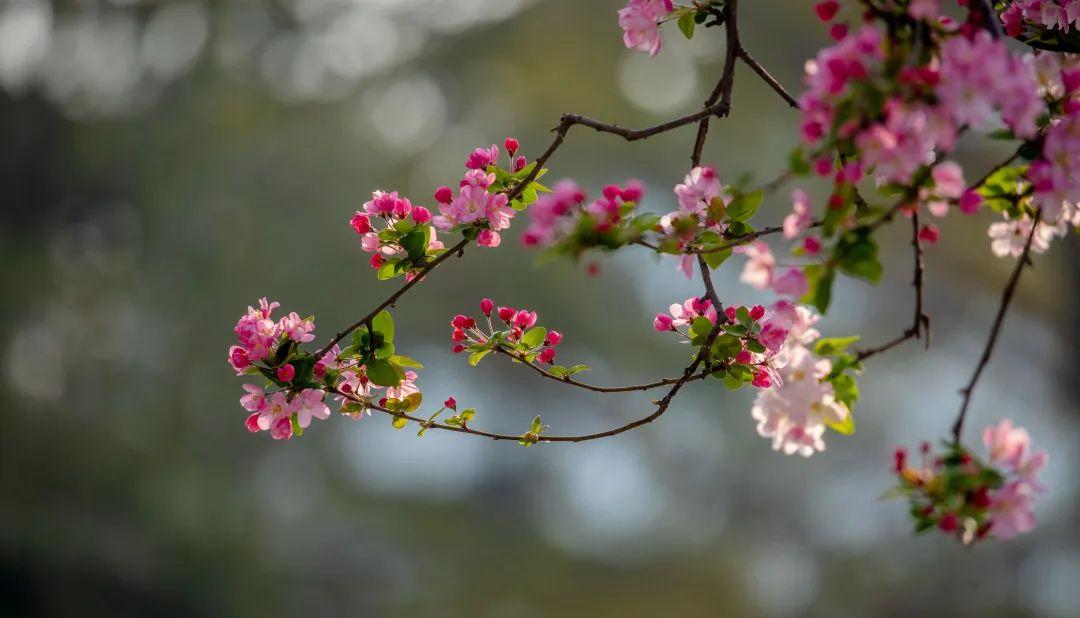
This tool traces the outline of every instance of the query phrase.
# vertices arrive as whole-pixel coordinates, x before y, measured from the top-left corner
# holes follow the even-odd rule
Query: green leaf
[[[401,238],[399,242],[406,251],[411,261],[416,262],[425,256],[428,243],[428,231],[426,227],[421,227],[406,234]]]
[[[715,270],[726,260],[732,255],[732,249],[728,248],[720,251],[710,251],[702,254],[706,262],[711,269]]]
[[[852,344],[860,340],[859,334],[847,337],[843,337],[825,338],[821,339],[815,344],[814,353],[820,356],[831,356],[844,351]]]
[[[301,436],[303,433],[303,428],[301,427],[297,414],[290,417],[291,428],[293,435],[297,436]]]
[[[424,366],[419,362],[407,356],[399,355],[394,355],[388,360],[399,367],[422,368]]]
[[[827,313],[831,300],[831,291],[835,276],[835,270],[819,265],[809,265],[804,268],[804,273],[808,278],[809,290],[801,301],[812,304],[823,314]]]
[[[408,424],[408,419],[398,416],[394,416],[392,419],[392,424],[393,428],[398,429],[403,429]]]
[[[539,434],[543,428],[541,416],[538,415],[533,418],[530,428],[529,432]]]
[[[374,355],[376,359],[385,360],[391,359],[394,355],[395,351],[395,347],[393,343],[386,341],[376,350]]]
[[[763,198],[763,194],[761,190],[750,193],[737,196],[728,204],[727,211],[727,216],[730,221],[745,221],[753,217],[761,203]]]
[[[491,352],[491,348],[486,348],[479,351],[474,352],[468,356],[468,363],[472,366],[476,366],[480,361],[484,357]]]
[[[388,362],[383,360],[377,360],[367,364],[366,369],[367,376],[372,383],[379,386],[398,386],[401,382],[403,376],[399,374],[400,370]]]
[[[722,327],[724,331],[732,335],[739,337],[745,337],[748,332],[745,326],[739,325],[724,324]]]
[[[880,281],[883,271],[882,265],[878,259],[878,246],[872,236],[869,228],[864,227],[842,235],[834,250],[834,258],[841,270],[850,275],[864,279],[875,284]]]
[[[677,23],[680,30],[688,40],[693,37],[695,28],[695,13],[689,12],[679,16]]]
[[[554,365],[548,369],[548,372],[556,377],[563,378],[561,377],[567,376],[569,372],[568,368],[560,365]]]
[[[691,336],[703,336],[708,334],[711,330],[713,326],[712,322],[706,318],[700,316],[693,319],[690,329]]]
[[[729,374],[724,374],[723,382],[726,387],[731,390],[737,390],[741,388],[744,384],[743,380]]]
[[[407,412],[412,412],[419,408],[422,402],[422,392],[416,392],[407,396],[403,401],[403,410]]]
[[[373,331],[382,335],[384,342],[393,342],[395,332],[394,323],[391,315],[387,310],[382,310],[373,318],[371,324]]]
[[[546,328],[542,327],[535,327],[523,333],[522,342],[526,345],[531,348],[537,347],[543,343],[547,334]]]
[[[810,167],[801,148],[797,148],[791,152],[788,158],[788,165],[791,172],[796,175],[803,176],[810,173]]]
[[[659,222],[661,217],[653,213],[644,213],[633,218],[631,225],[633,228],[640,232],[645,232],[653,229]]]
[[[853,415],[849,412],[846,417],[840,422],[827,421],[826,423],[828,427],[843,435],[851,435],[855,433],[855,425]]]
[[[386,280],[391,279],[400,275],[404,272],[399,268],[400,264],[400,260],[388,260],[381,265],[377,272],[377,278],[380,280]]]
[[[836,400],[846,405],[852,411],[854,407],[854,404],[859,400],[860,394],[855,377],[850,374],[841,374],[831,378],[831,382]]]
[[[571,375],[577,373],[590,370],[590,366],[583,364],[577,364],[570,367],[567,371],[567,375]]]
[[[460,416],[463,421],[467,422],[471,420],[475,417],[476,411],[474,408],[466,408],[461,412]]]
[[[744,306],[739,306],[736,311],[736,316],[740,324],[749,329],[752,322],[749,314],[749,310]]]

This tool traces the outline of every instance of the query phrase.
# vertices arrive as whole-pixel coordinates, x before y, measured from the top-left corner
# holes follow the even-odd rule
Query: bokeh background
[[[942,244],[928,250],[928,309],[935,319],[932,349],[913,343],[873,361],[863,380],[857,436],[829,436],[827,451],[807,460],[776,454],[754,431],[748,391],[732,394],[717,383],[694,385],[653,425],[608,441],[528,448],[455,435],[392,430],[388,418],[331,418],[286,444],[244,431],[240,383],[224,361],[236,316],[263,294],[318,320],[320,339],[365,311],[399,283],[376,282],[347,220],[375,188],[397,189],[427,205],[433,188],[459,179],[466,151],[514,134],[531,158],[545,146],[560,113],[570,111],[638,127],[696,110],[721,72],[723,34],[709,30],[687,43],[669,26],[662,55],[653,59],[623,50],[615,17],[618,0],[336,0],[55,2],[10,0],[0,3],[0,528],[0,612],[6,615],[733,616],[1080,615],[1077,364],[1077,239],[1058,244],[1026,273],[995,358],[974,399],[969,436],[1005,415],[1024,425],[1051,454],[1038,530],[1015,541],[962,549],[937,535],[912,538],[902,504],[877,499],[890,485],[890,449],[946,436],[1012,262],[993,259],[984,233],[990,215],[945,221]],[[687,350],[650,330],[651,315],[699,291],[667,262],[631,249],[601,262],[597,278],[572,264],[537,265],[511,232],[500,250],[473,250],[419,286],[395,312],[401,350],[426,362],[419,382],[432,402],[453,394],[492,430],[519,433],[537,412],[561,434],[602,429],[643,415],[649,398],[571,392],[494,358],[473,369],[449,352],[447,318],[486,297],[540,311],[543,322],[566,333],[562,358],[591,364],[597,383],[624,383],[679,371]],[[634,144],[576,130],[552,162],[552,179],[572,175],[591,188],[637,176],[649,185],[645,207],[665,212],[687,167],[692,127]],[[714,123],[705,157],[729,180],[750,169],[762,182],[781,170],[797,133],[797,115],[740,65],[732,119]],[[843,280],[822,330],[830,336],[861,332],[870,343],[888,339],[910,322],[910,257],[904,225],[885,234],[886,279],[878,288]],[[828,40],[804,1],[744,2],[743,43],[796,91],[803,62]],[[971,137],[958,155],[975,178],[1002,156],[999,146]],[[718,275],[719,293],[729,303],[765,300],[738,282],[734,259]],[[774,224],[791,208],[786,188],[766,201],[758,220]]]

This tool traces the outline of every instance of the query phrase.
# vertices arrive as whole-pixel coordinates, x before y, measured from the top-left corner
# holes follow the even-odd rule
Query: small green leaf
[[[387,341],[383,343],[383,345],[376,349],[374,355],[376,359],[385,360],[391,359],[394,355],[395,351],[395,347],[393,343]]]
[[[828,427],[843,435],[851,435],[855,433],[855,425],[853,415],[849,412],[843,420],[839,422],[827,421],[826,423]]]
[[[844,351],[852,344],[860,340],[860,336],[855,335],[847,337],[821,338],[815,345],[814,354],[821,356],[831,356]]]
[[[380,386],[398,386],[401,382],[402,377],[397,371],[401,371],[388,362],[381,360],[377,360],[367,364],[366,369],[366,375],[373,384]]]
[[[727,211],[727,216],[730,221],[746,221],[753,217],[761,203],[763,199],[763,195],[762,191],[756,191],[751,193],[740,195],[736,197],[728,204]]]
[[[373,331],[381,334],[384,342],[392,342],[394,338],[394,323],[391,315],[387,310],[383,310],[374,316],[371,324]]]
[[[695,28],[695,13],[691,12],[687,12],[679,17],[677,23],[680,30],[688,40],[693,37]]]
[[[546,328],[542,327],[535,327],[523,333],[522,342],[526,345],[531,348],[537,347],[543,343],[547,334]]]
[[[407,356],[399,355],[394,355],[389,359],[392,363],[401,367],[423,368],[423,365],[419,362]]]
[[[381,265],[377,272],[377,278],[380,280],[388,280],[401,275],[404,271],[400,269],[400,260],[388,260]]]
[[[301,427],[297,414],[290,417],[291,428],[293,435],[297,436],[301,436],[303,433],[303,428]]]
[[[731,247],[726,249],[717,251],[709,251],[702,254],[706,262],[711,269],[715,270],[726,260],[732,255],[732,251]]]
[[[403,410],[407,412],[412,412],[419,408],[422,402],[422,392],[416,392],[407,396],[403,401]]]
[[[406,234],[401,238],[399,242],[406,251],[411,261],[416,262],[425,256],[428,243],[428,231],[426,227],[421,227]]]
[[[400,416],[394,416],[392,419],[392,424],[393,428],[398,429],[403,429],[408,424],[408,419]]]
[[[590,366],[583,364],[577,364],[570,367],[567,371],[567,375],[570,375],[584,371],[590,370]]]
[[[731,390],[737,390],[741,388],[744,384],[743,380],[729,374],[724,374],[723,378],[723,382],[726,387]]]
[[[790,153],[788,160],[788,165],[791,172],[796,175],[803,176],[810,173],[810,167],[801,148],[797,148]]]
[[[475,417],[476,411],[474,408],[466,408],[461,412],[460,416],[462,421],[466,422],[470,421]]]
[[[530,432],[539,434],[542,430],[542,420],[540,415],[536,415],[533,420],[530,427]]]
[[[711,330],[713,326],[712,322],[707,318],[699,316],[693,319],[690,329],[691,336],[703,336],[708,334]]]
[[[486,348],[479,351],[474,352],[468,356],[468,363],[472,366],[476,366],[485,356],[491,352],[491,348]]]

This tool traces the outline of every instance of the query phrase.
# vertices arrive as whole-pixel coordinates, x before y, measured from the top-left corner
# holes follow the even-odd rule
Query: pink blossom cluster
[[[371,199],[363,204],[363,210],[356,212],[348,223],[360,237],[363,250],[372,254],[369,264],[374,269],[380,268],[386,259],[406,257],[408,252],[400,243],[398,234],[386,234],[401,229],[401,223],[411,223],[417,226],[423,226],[428,236],[427,250],[444,249],[443,243],[437,239],[435,230],[426,225],[432,220],[431,212],[423,206],[414,206],[408,198],[400,197],[396,191],[390,192],[375,190]],[[407,273],[407,277],[411,277],[415,273]]]
[[[747,260],[740,275],[741,282],[757,290],[770,290],[779,295],[797,299],[806,294],[809,288],[807,279],[801,268],[796,266],[784,267],[778,266],[775,256],[767,243],[763,241],[756,241],[751,243],[733,248],[734,252],[746,256]],[[803,245],[813,250],[815,254],[820,247],[814,241]]]
[[[296,393],[290,393],[283,391],[268,393],[256,384],[244,384],[243,388],[248,393],[240,399],[241,407],[251,413],[244,424],[251,433],[268,431],[274,440],[289,439],[294,435],[294,424],[305,430],[310,424],[313,417],[324,421],[330,416],[330,410],[323,400],[326,394],[323,390],[308,388]]]
[[[834,368],[830,359],[817,357],[809,347],[821,334],[812,326],[821,318],[809,308],[786,301],[779,301],[769,308],[765,318],[768,324],[786,334],[779,346],[773,360],[774,381],[771,386],[759,391],[751,409],[751,416],[757,423],[757,430],[760,436],[771,440],[773,449],[788,454],[797,454],[808,457],[825,449],[824,434],[827,427],[843,423],[849,419],[851,413],[846,404],[838,400],[832,384],[826,378]]]
[[[625,211],[634,207],[641,199],[644,193],[643,185],[639,181],[631,180],[622,186],[611,184],[603,188],[601,197],[587,204],[585,192],[572,179],[558,182],[552,191],[541,196],[530,208],[530,221],[521,241],[527,246],[547,247],[555,244],[576,229],[588,233],[605,234],[612,231],[623,222]]]
[[[355,419],[360,419],[365,414],[370,415],[372,402],[385,407],[390,400],[400,401],[421,391],[416,384],[419,375],[414,371],[408,369],[398,386],[382,386],[374,384],[367,376],[367,366],[353,362],[338,362],[333,360],[337,355],[336,348],[324,358],[325,367],[324,371],[335,371],[334,389],[337,394],[334,399],[340,404],[341,412]],[[317,374],[320,368],[317,364],[316,368]]]
[[[717,214],[731,202],[732,197],[721,182],[715,168],[707,165],[695,167],[686,175],[683,182],[674,187],[678,205],[677,209],[661,217],[659,225],[663,233],[675,242],[677,249],[684,250],[690,248],[697,241],[699,233],[709,230],[721,233],[727,228]],[[695,256],[686,252],[679,259],[678,267],[687,278],[691,278],[694,272]],[[716,205],[722,206],[717,210]]]
[[[1038,97],[1034,73],[1028,63],[1010,53],[1004,43],[981,31],[947,37],[940,43],[939,56],[929,64],[903,68],[895,81],[883,83],[885,38],[878,26],[867,25],[822,51],[806,65],[806,90],[799,102],[803,112],[802,132],[805,143],[827,150],[832,142],[849,140],[857,147],[863,170],[873,170],[880,183],[909,184],[920,167],[934,163],[937,152],[950,152],[954,147],[961,127],[982,125],[995,110],[1018,137],[1030,138],[1037,132],[1036,121],[1045,110],[1045,103]],[[886,99],[878,117],[865,104],[868,90],[877,91]],[[828,172],[830,165],[818,170]]]
[[[239,319],[234,329],[238,344],[229,349],[228,360],[238,376],[248,370],[252,363],[262,360],[274,352],[281,340],[291,340],[301,344],[314,340],[314,320],[310,318],[302,319],[297,313],[292,312],[275,321],[272,316],[273,310],[281,305],[277,302],[268,302],[266,298],[261,298],[258,309],[249,306],[247,313]]]
[[[933,454],[929,443],[924,442],[920,449],[922,462],[912,464],[905,449],[899,447],[894,454],[893,469],[899,480],[898,491],[910,500],[917,532],[935,527],[966,544],[991,536],[1001,539],[1011,539],[1034,528],[1035,520],[1032,508],[1035,497],[1046,490],[1036,476],[1046,465],[1048,458],[1044,450],[1032,451],[1030,437],[1026,430],[1014,426],[1008,418],[996,425],[987,427],[981,435],[989,457],[985,463],[974,457],[960,444],[947,444],[945,453]]]
[[[657,55],[661,49],[662,41],[659,26],[664,17],[674,10],[673,0],[630,0],[627,6],[618,11],[618,22],[623,31],[623,41],[627,48],[647,52],[652,56]]]
[[[530,332],[537,326],[538,314],[534,311],[504,306],[497,306],[490,298],[483,298],[479,305],[486,325],[486,329],[474,318],[462,314],[456,315],[450,320],[452,348],[453,353],[460,353],[470,349],[474,351],[501,348],[505,345],[513,352],[546,364],[553,364],[556,353],[556,348],[564,337],[559,331],[535,328],[536,340],[531,340]]]
[[[1018,36],[1023,33],[1025,21],[1052,29],[1064,31],[1080,26],[1080,0],[1013,0],[1000,16],[1007,34],[1011,36]]]
[[[500,148],[494,144],[487,148],[476,148],[469,156],[466,162],[467,171],[460,182],[457,194],[448,186],[440,187],[434,194],[440,214],[433,218],[433,225],[442,230],[450,230],[458,226],[477,226],[479,230],[476,240],[479,246],[496,247],[501,243],[500,231],[508,228],[515,213],[506,194],[500,190],[493,189],[497,178],[495,171],[500,155]],[[523,156],[515,156],[518,148],[518,141],[513,138],[505,138],[504,145],[511,159],[511,172],[517,172],[525,168],[527,163]]]

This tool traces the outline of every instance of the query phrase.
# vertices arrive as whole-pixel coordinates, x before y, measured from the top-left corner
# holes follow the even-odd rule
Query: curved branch
[[[599,393],[617,393],[641,391],[645,391],[666,386],[671,386],[683,378],[664,378],[651,382],[642,384],[621,386],[597,386],[576,380],[569,375],[563,376],[558,376],[548,371],[534,362],[530,361],[522,355],[501,347],[495,347],[492,351],[508,356],[527,366],[537,373],[546,378],[586,390]],[[702,371],[694,374],[686,381],[696,381],[709,376],[711,372]]]
[[[1029,257],[1033,239],[1041,220],[1041,210],[1036,213],[1022,253],[1018,259],[1015,267],[1002,294],[1002,298],[989,336],[974,372],[968,384],[960,391],[963,397],[961,407],[952,429],[954,441],[959,444],[966,416],[974,389],[990,359],[1003,324],[1005,316],[1017,287],[1022,270],[1029,262]]]

